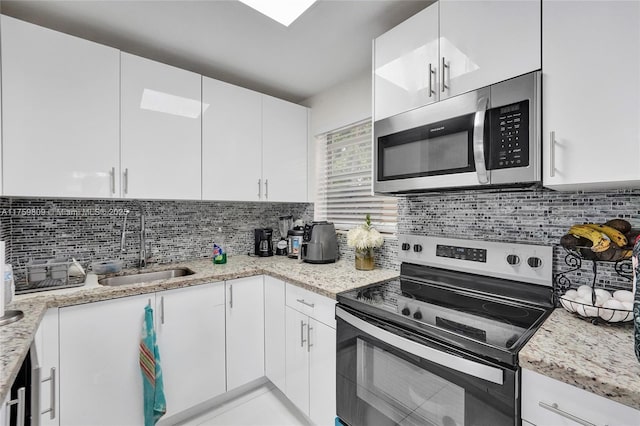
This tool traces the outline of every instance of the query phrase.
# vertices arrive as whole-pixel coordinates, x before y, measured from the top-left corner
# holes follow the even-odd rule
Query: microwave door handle
[[[484,146],[484,134],[486,113],[487,111],[489,99],[486,97],[481,97],[478,102],[478,108],[474,118],[473,143],[473,149],[475,166],[479,184],[489,184],[489,174],[486,168]]]
[[[479,363],[445,352],[430,347],[416,342],[378,327],[355,316],[336,306],[336,316],[364,333],[398,349],[453,370],[500,385],[504,385],[504,375],[502,369]]]

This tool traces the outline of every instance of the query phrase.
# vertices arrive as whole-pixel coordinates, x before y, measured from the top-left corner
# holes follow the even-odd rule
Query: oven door
[[[347,307],[338,306],[336,310],[337,326],[337,415],[348,426],[418,425],[443,426],[511,426],[519,424],[519,405],[517,401],[517,372],[485,361],[430,340],[364,314],[358,313]]]

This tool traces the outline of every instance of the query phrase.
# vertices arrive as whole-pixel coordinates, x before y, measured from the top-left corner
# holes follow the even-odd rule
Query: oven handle
[[[502,369],[497,368],[482,364],[440,351],[405,338],[375,326],[345,311],[339,307],[336,307],[336,316],[363,332],[394,347],[403,351],[440,365],[463,373],[478,378],[501,385],[504,385],[504,377]]]
[[[484,138],[485,120],[489,99],[483,96],[478,100],[478,109],[475,114],[474,121],[473,144],[474,161],[479,184],[489,184],[489,174],[486,168],[484,146]]]

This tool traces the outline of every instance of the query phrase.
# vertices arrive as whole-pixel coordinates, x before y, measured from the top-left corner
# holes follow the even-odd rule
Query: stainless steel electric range
[[[520,378],[518,352],[553,309],[552,294],[552,247],[406,235],[399,235],[401,274],[398,280],[341,293],[337,298],[337,413],[340,421],[348,426],[395,425],[479,426],[520,425]]]

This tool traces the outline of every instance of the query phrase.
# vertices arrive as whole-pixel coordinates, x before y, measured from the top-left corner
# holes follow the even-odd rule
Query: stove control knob
[[[407,307],[406,307],[402,309],[401,313],[405,316],[409,316],[410,314],[410,309]]]
[[[410,248],[410,244],[408,243],[402,243],[401,248],[404,251],[408,251]]]
[[[422,315],[420,311],[419,310],[417,311],[413,314],[414,319],[420,320],[421,318],[422,320]]]
[[[506,259],[508,264],[514,266],[519,264],[520,262],[520,257],[514,254],[510,254],[512,255],[508,255]]]
[[[413,249],[414,252],[421,252],[422,250],[422,245],[418,244],[414,244]]]
[[[533,257],[529,257],[527,261],[528,264],[531,268],[536,269],[542,266],[542,261],[540,258],[532,256]]]

